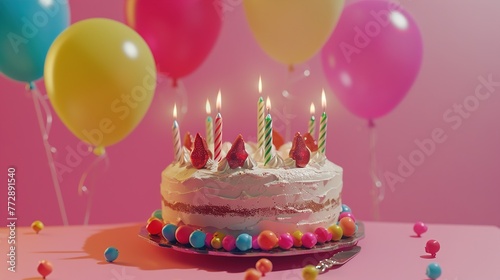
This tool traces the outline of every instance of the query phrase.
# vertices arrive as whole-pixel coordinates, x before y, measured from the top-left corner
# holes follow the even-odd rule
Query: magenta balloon
[[[127,24],[136,30],[147,42],[155,58],[159,72],[175,79],[186,76],[199,67],[209,54],[215,43],[220,31],[222,22],[221,18],[222,12],[219,5],[214,5],[214,1],[204,0],[128,0],[126,7],[126,18]]]
[[[323,69],[330,86],[342,103],[346,107],[354,114],[365,119],[374,119],[382,116],[393,110],[401,101],[410,89],[418,74],[422,59],[423,45],[421,35],[416,23],[409,13],[401,7],[391,2],[375,0],[355,2],[345,7],[336,28],[323,48],[321,57]]]

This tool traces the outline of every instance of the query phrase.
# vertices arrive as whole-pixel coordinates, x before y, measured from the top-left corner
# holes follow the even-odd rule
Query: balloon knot
[[[369,119],[368,122],[368,127],[371,128],[375,127],[375,125],[373,119]]]

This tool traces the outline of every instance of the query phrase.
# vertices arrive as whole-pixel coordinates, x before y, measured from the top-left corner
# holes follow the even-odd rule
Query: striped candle
[[[265,106],[264,101],[262,97],[260,97],[258,101],[258,121],[257,128],[258,134],[257,132],[258,138],[258,147],[259,149],[263,147],[265,142],[265,132],[264,128],[265,124]]]
[[[311,103],[310,110],[311,117],[309,121],[309,125],[308,130],[309,134],[314,138],[315,138],[315,129],[316,125],[315,124],[315,115],[314,117],[315,111],[315,107],[314,103]]]
[[[265,119],[265,139],[264,160],[264,165],[267,165],[270,161],[272,157],[272,146],[273,142],[272,131],[273,133],[272,124],[272,118],[270,114],[270,111],[271,105],[269,97],[268,97],[266,102],[266,106],[268,111],[268,113]]]
[[[318,148],[319,152],[325,155],[326,151],[326,147],[327,127],[327,120],[328,118],[326,112],[326,99],[324,89],[322,92],[322,103],[323,111],[320,122],[320,127],[318,144]]]
[[[174,145],[175,159],[174,157],[175,162],[179,162],[181,160],[182,154],[182,147],[180,134],[179,127],[177,120],[176,121],[177,115],[177,109],[176,104],[174,104],[173,115],[174,120],[172,128],[173,130],[173,139]]]
[[[211,108],[209,100],[207,98],[206,105],[206,111],[207,115],[206,124],[206,135],[207,143],[209,146],[214,144],[213,139],[213,120],[211,116],[210,117],[211,112]]]
[[[220,113],[221,103],[221,91],[219,90],[217,97],[216,108],[217,106],[218,113],[215,120],[215,128],[214,149],[214,160],[218,162],[221,160],[222,140],[222,123],[223,125],[222,117]]]

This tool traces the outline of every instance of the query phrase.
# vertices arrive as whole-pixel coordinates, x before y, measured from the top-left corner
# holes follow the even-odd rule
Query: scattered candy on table
[[[267,230],[263,230],[259,235],[257,241],[258,239],[258,244],[261,249],[267,251],[273,249],[278,243],[278,238],[274,232]]]
[[[328,230],[332,235],[332,241],[338,241],[342,238],[343,234],[343,232],[342,228],[338,225],[333,225],[329,227],[328,226]]]
[[[308,265],[304,267],[302,271],[302,276],[304,280],[315,280],[317,276],[319,273],[318,269],[316,269],[316,267],[312,265]]]
[[[53,267],[51,263],[49,261],[43,260],[39,262],[37,269],[37,270],[41,276],[42,274],[43,279],[44,279],[53,271]]]
[[[236,239],[236,247],[241,251],[246,251],[252,248],[252,236],[248,235],[250,234],[242,233]]]
[[[342,228],[343,234],[346,237],[350,237],[354,235],[356,231],[356,225],[352,218],[348,217],[345,217],[340,220],[339,225]]]
[[[181,244],[189,244],[189,237],[194,230],[190,227],[186,225],[182,225],[178,227],[175,233],[175,237],[178,243],[179,242]]]
[[[308,233],[304,233],[302,237],[302,245],[307,248],[309,249],[315,246],[317,242],[317,238],[315,234],[310,232],[306,232]]]
[[[197,248],[201,248],[205,246],[205,244],[206,234],[203,232],[199,230],[195,230],[190,234],[189,241],[192,247]]]
[[[158,209],[154,211],[151,216],[156,218],[160,220],[163,220],[162,215],[162,210],[160,209]]]
[[[281,249],[287,250],[291,248],[294,244],[294,240],[292,236],[288,233],[284,233],[282,234],[281,234],[279,239],[278,244]]]
[[[413,229],[415,233],[416,233],[418,237],[421,237],[422,234],[426,232],[427,232],[427,226],[422,222],[416,222],[414,225]]]
[[[177,229],[177,226],[172,224],[167,224],[163,227],[162,232],[162,234],[166,240],[167,240],[172,243],[176,241],[175,233]]]
[[[434,280],[441,276],[442,272],[440,265],[436,263],[431,263],[427,266],[426,273],[427,277]]]
[[[31,228],[38,234],[40,230],[41,231],[44,227],[44,225],[41,221],[37,220],[35,221],[31,224]]]
[[[434,240],[430,240],[426,242],[425,252],[426,252],[432,255],[432,257],[435,257],[437,252],[440,250],[440,244],[438,241]]]
[[[147,225],[146,228],[149,234],[153,235],[157,235],[161,233],[162,232],[163,224],[160,220],[156,219],[152,219]]]
[[[262,276],[265,276],[265,274],[271,272],[273,268],[273,264],[272,263],[269,259],[263,258],[261,259],[259,259],[256,263],[256,269],[262,273]]]
[[[259,280],[261,277],[261,273],[257,270],[253,268],[250,268],[245,271],[245,273],[244,280]]]
[[[114,247],[108,247],[104,252],[104,256],[107,262],[112,262],[116,260],[119,254],[119,251]]]

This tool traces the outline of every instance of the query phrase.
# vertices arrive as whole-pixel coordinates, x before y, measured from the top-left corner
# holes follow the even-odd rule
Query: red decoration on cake
[[[304,134],[303,138],[307,147],[311,152],[315,152],[318,150],[318,146],[317,143],[313,137],[310,133],[305,133],[307,134]]]
[[[273,140],[273,144],[277,150],[285,143],[283,136],[278,132],[274,129],[273,128],[272,134]]]
[[[206,140],[201,137],[199,133],[197,133],[195,138],[194,145],[193,149],[190,156],[192,165],[196,168],[200,169],[204,167],[208,161],[210,157],[210,152],[207,145]]]
[[[248,156],[248,154],[245,149],[245,143],[241,134],[235,139],[235,140],[232,145],[226,156],[227,161],[231,169],[234,169],[238,167],[243,167],[244,163]]]
[[[193,139],[192,135],[188,132],[185,134],[184,141],[184,146],[190,151],[192,151],[193,147]]]
[[[296,161],[296,167],[300,167],[305,168],[308,163],[310,159],[310,152],[307,148],[305,142],[303,138],[299,132],[297,132],[294,137],[293,141],[292,142],[292,148],[290,149],[289,156]]]

